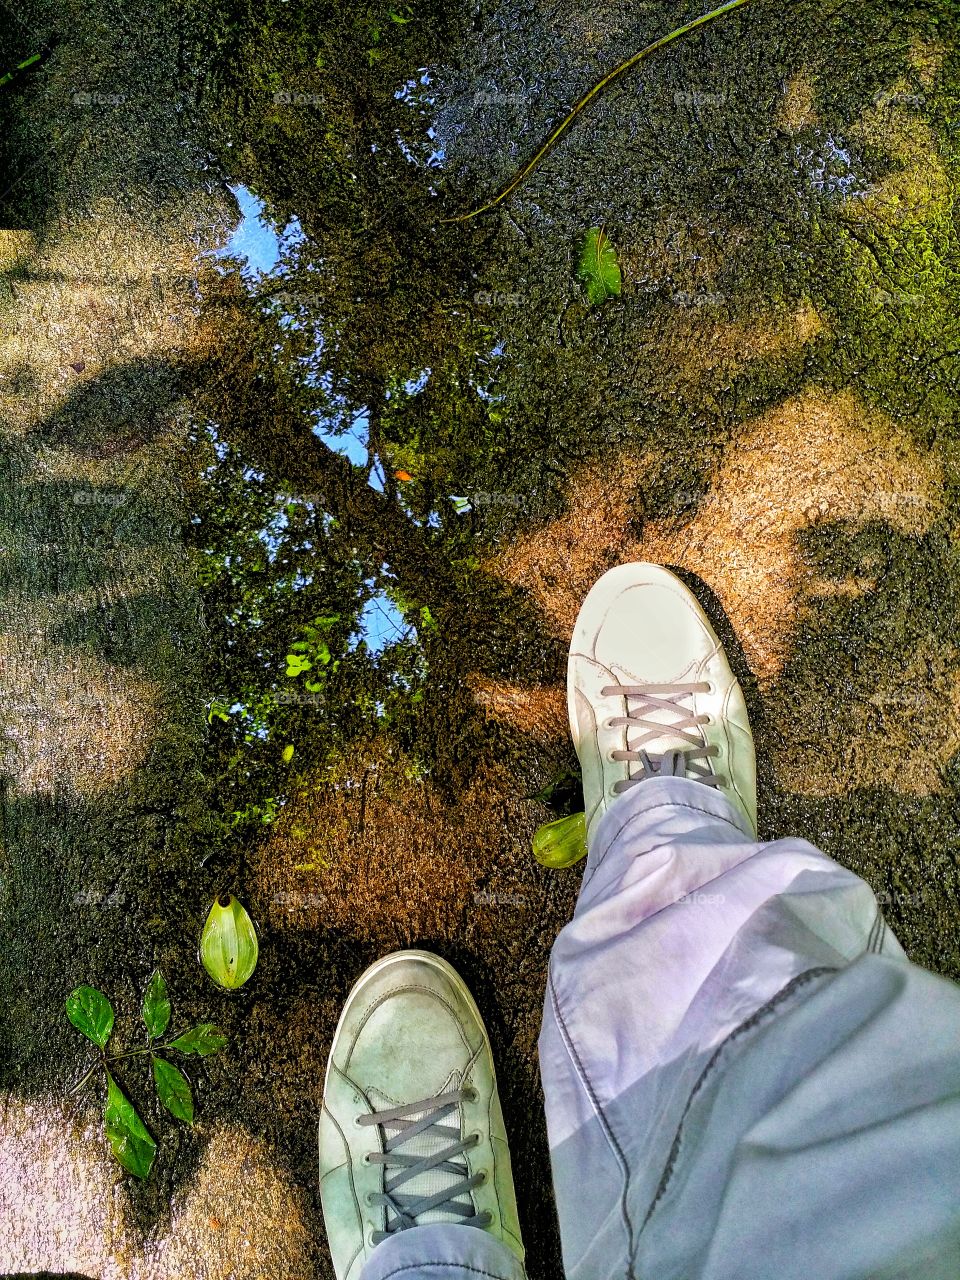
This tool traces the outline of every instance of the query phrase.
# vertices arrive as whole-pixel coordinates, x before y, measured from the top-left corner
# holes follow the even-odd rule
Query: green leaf
[[[194,1117],[192,1093],[189,1082],[179,1069],[162,1057],[153,1056],[153,1076],[160,1102],[174,1117],[192,1126]]]
[[[533,850],[536,860],[543,866],[557,868],[571,866],[587,855],[585,814],[582,812],[541,825],[533,835]]]
[[[138,1178],[145,1178],[149,1175],[156,1151],[156,1144],[131,1104],[108,1072],[107,1077],[108,1094],[104,1115],[105,1131],[115,1157],[126,1170]]]
[[[294,746],[291,744],[287,744],[284,748],[281,754],[281,759],[284,764],[289,763],[292,759],[294,755]]]
[[[142,1014],[144,1022],[151,1037],[155,1038],[161,1036],[169,1023],[171,1010],[165,981],[160,971],[156,970],[151,977],[144,995]]]
[[[306,671],[310,670],[313,664],[307,656],[291,652],[286,655],[287,668],[285,674],[289,677],[295,677]]]
[[[615,251],[602,227],[591,227],[586,234],[576,274],[585,283],[588,301],[592,305],[600,304],[612,296],[621,296],[621,274]]]
[[[105,1048],[111,1033],[114,1021],[114,1012],[109,1000],[98,990],[89,986],[82,986],[75,989],[66,999],[66,1011],[70,1022],[89,1039],[101,1048]]]
[[[216,1052],[227,1044],[227,1038],[213,1023],[202,1023],[189,1030],[175,1040],[171,1042],[170,1047],[186,1054],[195,1053],[201,1056],[207,1056]]]
[[[238,900],[230,895],[224,903],[217,899],[211,908],[201,936],[200,955],[204,968],[217,984],[229,990],[236,989],[249,979],[255,969],[258,957],[258,940],[252,920]]]

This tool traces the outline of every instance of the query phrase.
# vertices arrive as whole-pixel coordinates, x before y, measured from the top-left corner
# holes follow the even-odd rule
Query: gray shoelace
[[[370,1203],[387,1208],[386,1230],[373,1233],[373,1243],[378,1244],[396,1231],[418,1226],[417,1218],[430,1210],[441,1208],[460,1217],[462,1225],[485,1227],[492,1221],[489,1211],[477,1214],[469,1193],[484,1181],[484,1173],[470,1174],[466,1164],[456,1163],[454,1158],[477,1145],[480,1139],[477,1133],[461,1139],[461,1126],[445,1125],[439,1122],[456,1110],[471,1089],[466,1087],[417,1102],[359,1116],[358,1123],[365,1126],[382,1125],[385,1138],[383,1151],[372,1152],[366,1158],[370,1163],[384,1165],[384,1190],[370,1196]],[[427,1197],[400,1193],[400,1186],[431,1170],[439,1170],[454,1176],[449,1187]],[[452,1142],[430,1156],[407,1154],[397,1149],[422,1134]],[[392,1177],[386,1176],[387,1169],[400,1170]],[[392,1136],[387,1136],[387,1128],[399,1130]],[[409,1117],[426,1113],[417,1121]]]
[[[710,692],[710,685],[706,682],[669,684],[611,685],[601,688],[601,696],[620,696],[628,701],[628,715],[610,718],[608,727],[640,728],[646,731],[632,742],[627,736],[627,750],[613,750],[612,759],[640,764],[642,770],[615,784],[613,790],[616,795],[652,777],[674,776],[687,777],[710,786],[720,787],[726,779],[713,771],[710,759],[718,754],[718,747],[707,745],[698,726],[709,723],[711,716],[694,713],[681,703],[692,694]],[[644,750],[644,745],[666,735],[681,738],[692,746],[653,753]],[[669,719],[651,719],[652,712],[669,713]],[[639,701],[631,710],[630,703],[635,699]]]

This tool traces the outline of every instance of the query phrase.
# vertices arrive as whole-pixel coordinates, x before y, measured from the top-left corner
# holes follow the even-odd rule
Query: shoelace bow
[[[385,1140],[383,1150],[366,1155],[367,1162],[384,1166],[384,1190],[369,1197],[370,1204],[383,1206],[387,1209],[386,1230],[373,1233],[373,1243],[378,1244],[396,1231],[418,1226],[417,1218],[432,1209],[440,1208],[460,1216],[462,1225],[484,1227],[490,1225],[493,1216],[487,1211],[477,1214],[469,1193],[485,1180],[482,1172],[471,1176],[466,1164],[456,1163],[453,1158],[477,1145],[481,1136],[475,1133],[462,1139],[460,1126],[445,1125],[439,1122],[459,1107],[464,1098],[475,1095],[468,1086],[417,1102],[359,1116],[358,1123],[363,1126],[383,1126]],[[401,1193],[399,1189],[414,1178],[435,1168],[448,1173],[458,1179],[447,1188],[427,1197]],[[402,1152],[397,1148],[428,1132],[435,1137],[452,1140],[448,1145],[430,1156],[417,1156]],[[400,1170],[393,1178],[386,1175],[388,1168]],[[408,1118],[423,1112],[427,1113],[418,1120]],[[387,1128],[399,1130],[392,1136],[387,1136]],[[456,1198],[462,1195],[468,1196],[464,1201]]]
[[[620,696],[628,701],[628,715],[609,718],[607,727],[641,728],[646,731],[632,742],[627,737],[627,749],[613,750],[612,759],[640,764],[642,771],[614,784],[614,793],[618,794],[648,778],[668,776],[687,777],[713,787],[725,784],[725,778],[714,773],[710,760],[718,754],[718,747],[706,745],[698,726],[711,722],[708,714],[695,714],[681,703],[693,693],[708,693],[712,686],[707,682],[668,684],[611,685],[601,688],[601,696]],[[665,735],[680,737],[690,743],[690,747],[672,749],[659,753],[648,752],[643,745]],[[650,718],[651,712],[671,712],[676,718],[665,720]],[[631,711],[629,702],[634,699],[643,699]]]

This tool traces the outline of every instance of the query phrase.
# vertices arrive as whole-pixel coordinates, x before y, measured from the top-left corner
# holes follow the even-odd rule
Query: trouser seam
[[[682,1112],[661,1179],[640,1228],[641,1233],[646,1227],[657,1205],[666,1193],[678,1161],[688,1114],[698,1093],[703,1089],[709,1077],[715,1074],[719,1061],[733,1042],[754,1027],[780,1004],[802,986],[822,975],[839,971],[839,966],[817,966],[797,974],[769,1000],[729,1033],[714,1051],[691,1090]]]
[[[548,982],[553,1010],[564,1044],[583,1086],[598,1117],[601,1127],[614,1154],[621,1171],[622,1183],[620,1202],[621,1215],[627,1240],[626,1256],[628,1261],[628,1271],[626,1280],[634,1280],[632,1261],[634,1253],[633,1232],[627,1205],[627,1193],[629,1178],[629,1167],[621,1147],[605,1115],[564,1021],[552,973],[548,972]]]
[[[882,913],[878,907],[876,915],[872,925],[868,939],[866,950],[878,953],[881,951],[886,931],[886,923],[883,917]]]

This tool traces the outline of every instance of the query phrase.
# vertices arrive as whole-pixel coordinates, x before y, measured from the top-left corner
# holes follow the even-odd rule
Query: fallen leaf
[[[621,274],[615,251],[602,227],[592,227],[586,234],[576,274],[585,284],[588,301],[592,306],[602,303],[610,297],[618,297],[621,291]]]

